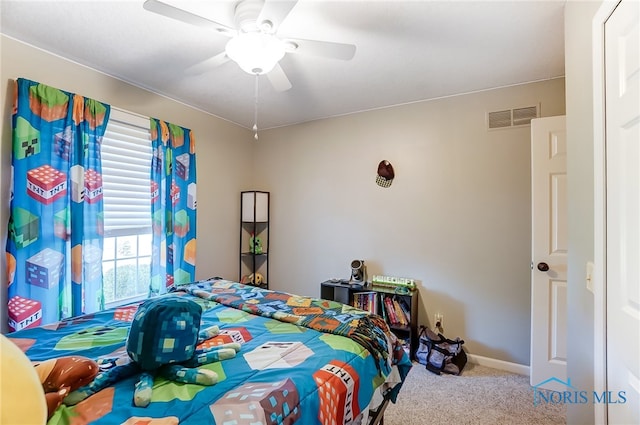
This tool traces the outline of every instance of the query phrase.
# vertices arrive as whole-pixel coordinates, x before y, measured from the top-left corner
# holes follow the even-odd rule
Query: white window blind
[[[147,233],[151,231],[150,175],[152,155],[149,118],[112,108],[101,148],[104,210],[104,227],[105,237]]]

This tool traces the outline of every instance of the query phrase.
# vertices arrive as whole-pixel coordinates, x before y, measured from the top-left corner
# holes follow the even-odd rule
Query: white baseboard
[[[467,354],[468,362],[509,372],[527,376],[530,376],[530,370],[529,366],[519,364],[505,361],[472,354]]]

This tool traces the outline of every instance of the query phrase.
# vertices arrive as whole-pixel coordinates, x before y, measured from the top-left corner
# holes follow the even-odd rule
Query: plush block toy
[[[256,254],[262,254],[263,252],[262,242],[261,238],[252,233],[249,240],[250,250],[251,253]]]
[[[132,362],[124,362],[120,359],[103,359],[98,362],[103,371],[98,374],[92,383],[70,394],[63,402],[68,405],[75,404],[92,394],[123,378],[139,373],[140,377],[135,387],[133,401],[137,407],[146,407],[151,401],[154,378],[157,374],[175,382],[205,385],[213,385],[217,383],[218,377],[215,372],[198,366],[234,357],[240,349],[240,343],[230,343],[207,348],[197,349],[198,344],[217,335],[220,329],[215,325],[200,331],[202,309],[197,303],[187,298],[178,296],[165,296],[148,300],[140,306],[134,316],[125,348]],[[113,362],[113,367],[109,367],[108,362]]]

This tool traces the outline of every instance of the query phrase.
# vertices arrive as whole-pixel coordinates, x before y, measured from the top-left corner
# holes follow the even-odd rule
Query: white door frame
[[[605,98],[604,25],[607,20],[618,4],[619,0],[604,1],[594,16],[592,23],[593,68],[594,150],[594,261],[595,265],[593,276],[594,304],[594,391],[601,393],[607,390],[606,347],[606,216],[606,208],[605,129]],[[594,419],[597,424],[607,424],[607,403],[594,403]]]

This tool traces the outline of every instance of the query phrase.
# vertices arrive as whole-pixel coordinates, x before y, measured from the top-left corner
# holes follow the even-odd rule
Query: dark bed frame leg
[[[370,416],[369,425],[384,425],[384,412],[390,400],[385,397],[382,403],[375,409],[370,409]]]

